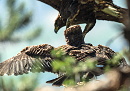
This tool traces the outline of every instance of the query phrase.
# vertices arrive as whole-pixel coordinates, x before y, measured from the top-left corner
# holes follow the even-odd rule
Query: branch
[[[130,78],[128,77],[130,77],[130,73],[126,74],[122,73],[119,69],[111,69],[111,70],[104,74],[105,75],[105,79],[103,78],[99,80],[97,80],[91,81],[86,84],[82,86],[75,87],[71,87],[65,88],[65,90],[63,91],[87,91],[85,90],[90,91],[116,91],[120,89],[122,88],[120,87],[124,87],[128,89],[129,87],[130,82]],[[130,68],[129,66],[129,70],[130,72]]]
[[[109,72],[105,73],[105,77],[107,78],[104,79],[91,81],[86,84],[86,85],[73,88],[66,88],[65,91],[87,91],[85,90],[90,91],[114,91],[118,89],[120,85],[119,82],[120,84],[121,79],[121,75],[119,71],[115,69],[111,70]],[[71,90],[72,89],[74,90]]]
[[[126,26],[126,28],[124,30],[124,35],[127,40],[128,40],[129,46],[130,46],[130,1],[129,0],[125,0],[127,1],[128,11],[129,9],[128,13],[129,12],[128,16],[124,15],[125,19],[124,22]],[[130,49],[130,47],[128,48]],[[130,59],[129,58],[129,60],[130,60]],[[129,51],[130,51],[130,50],[129,50]]]

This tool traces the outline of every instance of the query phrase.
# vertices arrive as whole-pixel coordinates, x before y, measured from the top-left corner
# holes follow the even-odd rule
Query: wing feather
[[[18,61],[19,73],[18,71],[19,75],[23,74],[23,73],[22,67],[23,69],[22,65],[23,66],[21,61]]]
[[[19,64],[18,66],[18,61],[14,61],[15,66],[14,71],[14,75],[17,75],[19,70],[19,66],[18,68]]]
[[[6,73],[8,68],[8,63],[4,63],[4,65],[2,67],[0,73],[1,71],[1,75],[5,75],[3,74]]]
[[[14,72],[15,67],[14,66],[14,61],[12,61],[11,64],[11,69],[9,66],[10,70],[10,74],[8,75],[12,75]]]
[[[47,44],[41,44],[43,45],[32,46],[24,48],[22,51],[15,56],[1,63],[0,64],[0,75],[3,76],[4,74],[11,75],[13,74],[17,76],[17,75],[21,75],[25,73],[27,73],[31,71],[32,72],[37,72],[52,71],[51,64],[52,58],[50,53],[53,48],[53,47]]]

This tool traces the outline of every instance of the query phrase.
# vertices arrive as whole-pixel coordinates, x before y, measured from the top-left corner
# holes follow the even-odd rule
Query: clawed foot
[[[86,34],[94,27],[96,23],[96,19],[92,19],[94,20],[92,21],[86,25],[84,30],[83,33],[83,38],[85,38]]]

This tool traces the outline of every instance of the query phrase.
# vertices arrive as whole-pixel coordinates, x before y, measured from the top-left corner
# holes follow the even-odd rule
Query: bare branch
[[[129,12],[128,17],[126,16],[128,15],[124,15],[124,17],[126,17],[124,20],[124,22],[126,26],[126,28],[124,30],[124,35],[127,40],[128,40],[129,45],[130,47],[130,1],[129,0],[125,0],[127,1],[127,4]],[[129,49],[129,51],[130,51],[130,50]]]
[[[121,89],[121,87],[124,87],[128,89],[129,87],[128,83],[129,85],[130,83],[130,77],[129,79],[130,74],[123,74],[117,69],[113,69],[109,71],[110,72],[105,73],[105,79],[103,78],[99,80],[97,80],[91,81],[86,84],[82,86],[74,87],[65,88],[65,90],[63,91],[87,91],[85,90],[90,91],[115,91]]]

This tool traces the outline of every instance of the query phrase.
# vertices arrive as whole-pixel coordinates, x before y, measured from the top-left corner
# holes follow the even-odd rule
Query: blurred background
[[[27,46],[43,44],[49,44],[55,47],[61,46],[66,44],[64,36],[64,33],[65,27],[61,28],[57,35],[54,32],[54,22],[59,12],[48,5],[36,0],[0,0],[0,61],[3,61],[10,58],[14,56],[24,48]],[[128,47],[127,41],[124,39],[123,35],[119,35],[124,31],[120,30],[125,26],[116,22],[97,20],[97,22],[94,28],[86,35],[85,40],[86,43],[91,43],[95,46],[99,44],[104,45],[110,46],[109,47],[116,52],[120,52]],[[54,78],[57,77],[55,74],[50,73],[46,72],[47,73],[37,73],[35,74],[31,73],[20,76],[6,76],[0,77],[0,91],[14,91],[18,90],[27,91],[34,91],[32,90],[38,91],[37,88],[49,86],[51,86],[51,84],[47,84],[45,83],[46,81]],[[113,0],[116,5],[126,8],[126,4],[124,0]],[[119,37],[114,40],[108,45],[107,45],[108,41],[115,37],[115,35]],[[63,87],[52,87],[57,89],[61,89]],[[86,24],[81,24],[82,28],[83,29],[85,25]]]

